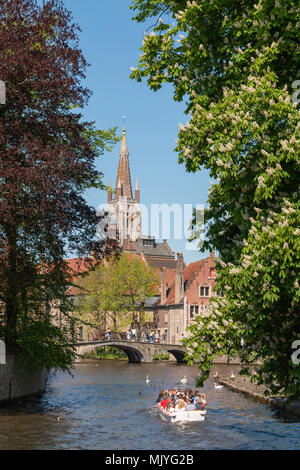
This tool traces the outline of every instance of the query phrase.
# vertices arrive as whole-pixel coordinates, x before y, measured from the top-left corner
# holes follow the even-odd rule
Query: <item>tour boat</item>
[[[181,411],[169,413],[164,409],[160,406],[160,403],[157,403],[157,407],[159,411],[160,416],[165,420],[169,422],[175,423],[176,422],[187,422],[200,421],[204,421],[207,413],[205,410],[199,410]]]

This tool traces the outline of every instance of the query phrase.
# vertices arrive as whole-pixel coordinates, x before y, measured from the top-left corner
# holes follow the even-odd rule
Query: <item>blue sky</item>
[[[129,151],[132,182],[133,187],[138,176],[141,193],[141,202],[150,208],[150,204],[206,204],[209,185],[209,174],[204,170],[195,174],[186,173],[185,166],[178,164],[178,156],[174,151],[179,122],[186,123],[187,117],[184,113],[185,104],[172,101],[172,88],[167,86],[155,93],[147,88],[146,82],[138,83],[129,79],[130,66],[137,66],[145,25],[132,21],[133,12],[129,8],[131,0],[64,0],[66,7],[72,12],[74,20],[79,24],[82,30],[79,36],[81,49],[90,65],[87,71],[86,85],[93,93],[88,106],[84,111],[87,120],[95,121],[98,128],[104,128],[118,126],[120,133],[123,125],[122,115],[126,115],[127,141]],[[107,185],[110,177],[114,186],[117,171],[119,144],[111,152],[107,152],[98,162],[97,166],[104,174],[104,181]],[[170,247],[176,252],[183,252],[186,263],[200,259],[207,255],[195,250],[186,250],[186,239],[175,240],[171,231]],[[98,190],[88,190],[86,197],[90,204],[96,207],[106,202],[106,193]]]

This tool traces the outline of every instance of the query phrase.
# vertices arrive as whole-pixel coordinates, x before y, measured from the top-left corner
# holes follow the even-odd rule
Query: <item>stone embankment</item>
[[[233,379],[230,377],[219,377],[215,380],[220,384],[223,385],[230,389],[234,391],[242,394],[246,396],[250,397],[259,402],[267,405],[274,409],[280,410],[285,417],[300,420],[300,401],[294,402],[290,404],[286,404],[286,398],[282,396],[264,396],[265,387],[263,386],[252,383],[248,377],[237,376]]]
[[[22,369],[16,366],[14,357],[10,355],[7,355],[6,360],[6,364],[0,364],[0,404],[14,400],[27,397],[33,395],[37,395],[45,391],[48,373],[45,369],[40,371],[33,371]]]

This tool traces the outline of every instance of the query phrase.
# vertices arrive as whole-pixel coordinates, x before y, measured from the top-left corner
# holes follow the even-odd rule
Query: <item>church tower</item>
[[[108,236],[113,238],[113,234],[119,233],[119,235],[121,246],[123,241],[129,239],[133,241],[137,240],[141,238],[141,222],[140,193],[138,181],[136,179],[135,196],[133,199],[129,161],[129,152],[127,147],[126,134],[126,129],[123,127],[123,132],[117,173],[115,194],[112,193],[111,182],[109,183],[108,198],[107,196],[108,209],[110,216],[110,223],[108,229]]]

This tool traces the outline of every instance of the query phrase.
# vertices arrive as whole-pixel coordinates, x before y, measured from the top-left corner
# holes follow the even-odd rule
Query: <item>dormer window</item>
[[[143,239],[142,242],[144,246],[154,246],[154,239],[150,239],[150,238],[148,239]]]

